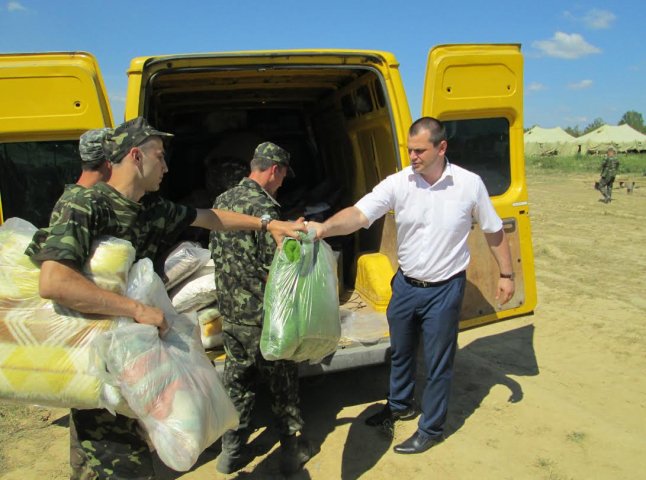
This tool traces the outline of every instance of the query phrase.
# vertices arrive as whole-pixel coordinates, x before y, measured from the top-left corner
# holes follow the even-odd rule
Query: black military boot
[[[295,473],[300,470],[303,466],[313,455],[312,449],[308,442],[295,434],[291,435],[281,435],[280,440],[281,445],[280,464],[280,470],[283,475],[289,475]]]
[[[222,437],[222,450],[217,460],[216,469],[219,473],[228,474],[233,473],[243,468],[253,459],[253,455],[246,446],[248,436],[245,432],[241,431],[228,430]]]

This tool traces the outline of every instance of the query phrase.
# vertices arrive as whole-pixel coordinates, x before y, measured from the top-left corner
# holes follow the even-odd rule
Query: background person
[[[619,168],[619,162],[617,157],[615,148],[611,146],[608,148],[606,156],[602,162],[601,167],[601,174],[599,182],[599,190],[602,194],[604,198],[601,200],[605,203],[609,203],[612,199],[612,191],[615,178]]]
[[[81,161],[81,173],[76,183],[65,185],[64,192],[53,207],[50,219],[50,224],[56,223],[60,216],[60,212],[64,204],[75,195],[79,192],[94,185],[99,182],[104,182],[109,180],[111,173],[111,168],[112,164],[108,161],[103,148],[103,141],[114,131],[110,128],[103,128],[90,130],[81,135],[79,142],[79,154]]]
[[[299,385],[297,363],[285,360],[269,361],[264,359],[259,348],[264,315],[263,301],[268,272],[277,246],[271,236],[264,232],[233,232],[213,231],[211,235],[210,247],[215,265],[215,279],[219,308],[223,318],[223,338],[226,355],[223,382],[240,416],[238,430],[229,430],[222,436],[222,451],[215,466],[220,473],[232,473],[244,467],[253,458],[245,444],[251,432],[250,424],[258,383],[257,374],[266,378],[272,395],[272,410],[275,416],[281,444],[280,470],[286,475],[297,472],[311,456],[309,445],[298,436],[304,426],[299,404]],[[290,156],[288,152],[271,142],[264,142],[257,146],[250,164],[252,172],[235,186],[217,197],[214,207],[260,217],[266,226],[279,218],[279,205],[275,197],[285,178],[294,176],[289,164]]]
[[[410,454],[423,452],[443,439],[457,341],[459,316],[466,282],[465,272],[470,260],[467,240],[474,218],[482,229],[500,270],[496,299],[503,305],[514,295],[514,283],[511,256],[501,220],[494,210],[485,186],[479,176],[449,162],[446,157],[447,143],[445,128],[441,122],[431,117],[423,117],[414,122],[409,130],[408,149],[411,165],[385,179],[353,206],[341,211],[323,223],[309,222],[308,227],[317,229],[317,238],[348,234],[367,227],[390,210],[395,212],[399,268],[392,281],[392,297],[386,312],[390,331],[391,355],[390,387],[387,403],[380,412],[367,419],[366,423],[373,426],[416,417],[414,402],[417,345],[421,333],[427,374],[421,407],[422,412],[415,435],[393,448],[397,453]]]
[[[184,229],[190,225],[215,230],[262,230],[262,221],[256,217],[212,209],[198,209],[173,203],[158,197],[143,200],[144,194],[158,190],[164,175],[168,170],[162,138],[173,135],[153,129],[141,116],[119,126],[103,144],[106,154],[112,165],[112,175],[107,183],[100,182],[78,193],[63,206],[59,222],[36,234],[26,252],[40,267],[39,291],[40,296],[83,313],[132,318],[137,322],[156,326],[163,333],[168,327],[163,311],[99,287],[82,275],[81,270],[88,258],[93,241],[101,236],[106,235],[130,241],[136,250],[136,259],[149,258],[155,260],[159,253],[166,251]],[[105,409],[71,410],[70,421],[72,479],[99,478],[124,478],[151,479],[155,478],[149,446],[139,432],[137,421],[121,415],[114,416]],[[293,222],[273,221],[267,227],[280,242],[285,235],[295,236],[306,229],[301,221]]]

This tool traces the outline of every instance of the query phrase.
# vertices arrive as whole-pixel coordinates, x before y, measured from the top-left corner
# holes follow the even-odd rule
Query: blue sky
[[[626,111],[636,110],[646,117],[646,32],[644,26],[646,8],[641,2],[625,1],[602,2],[541,0],[537,2],[464,0],[455,2],[375,0],[330,0],[326,1],[290,0],[205,0],[157,1],[139,0],[102,2],[97,0],[0,0],[0,52],[68,51],[75,50],[89,51],[97,57],[108,91],[116,121],[122,121],[126,88],[126,70],[132,56],[215,51],[306,48],[338,48],[375,49],[393,52],[400,62],[402,75],[413,117],[419,116],[427,51],[434,45],[452,43],[521,43],[525,61],[525,126],[557,127],[578,126],[582,129],[596,118],[615,125]]]

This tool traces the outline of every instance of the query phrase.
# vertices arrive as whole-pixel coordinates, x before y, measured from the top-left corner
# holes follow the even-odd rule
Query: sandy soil
[[[392,453],[393,442],[363,423],[363,419],[378,409],[374,402],[382,401],[387,387],[387,369],[381,366],[302,380],[303,409],[309,437],[321,450],[295,478],[310,479],[473,479],[634,479],[646,476],[646,296],[644,286],[646,267],[646,179],[639,178],[638,188],[631,194],[617,188],[614,201],[608,205],[598,202],[599,194],[591,188],[595,177],[543,175],[529,175],[530,209],[533,229],[539,302],[536,314],[462,332],[445,442],[422,455],[404,456]],[[67,411],[0,404],[0,479],[67,479]],[[262,427],[252,441],[259,455],[244,471],[229,478],[282,479],[278,472],[277,439]],[[225,478],[214,470],[218,444],[206,451],[193,471],[183,474],[160,471],[160,478],[195,480]],[[394,442],[405,439],[415,431],[415,421],[397,425]],[[269,418],[261,405],[259,419]]]

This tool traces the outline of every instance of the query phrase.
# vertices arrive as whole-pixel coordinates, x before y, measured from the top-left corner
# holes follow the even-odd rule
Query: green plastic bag
[[[302,234],[300,240],[285,239],[281,249],[277,250],[271,265],[264,297],[264,319],[260,345],[262,355],[269,360],[281,360],[306,361],[317,363],[336,350],[341,333],[337,282],[336,261],[331,248],[325,241],[314,241],[314,231],[307,235]]]

